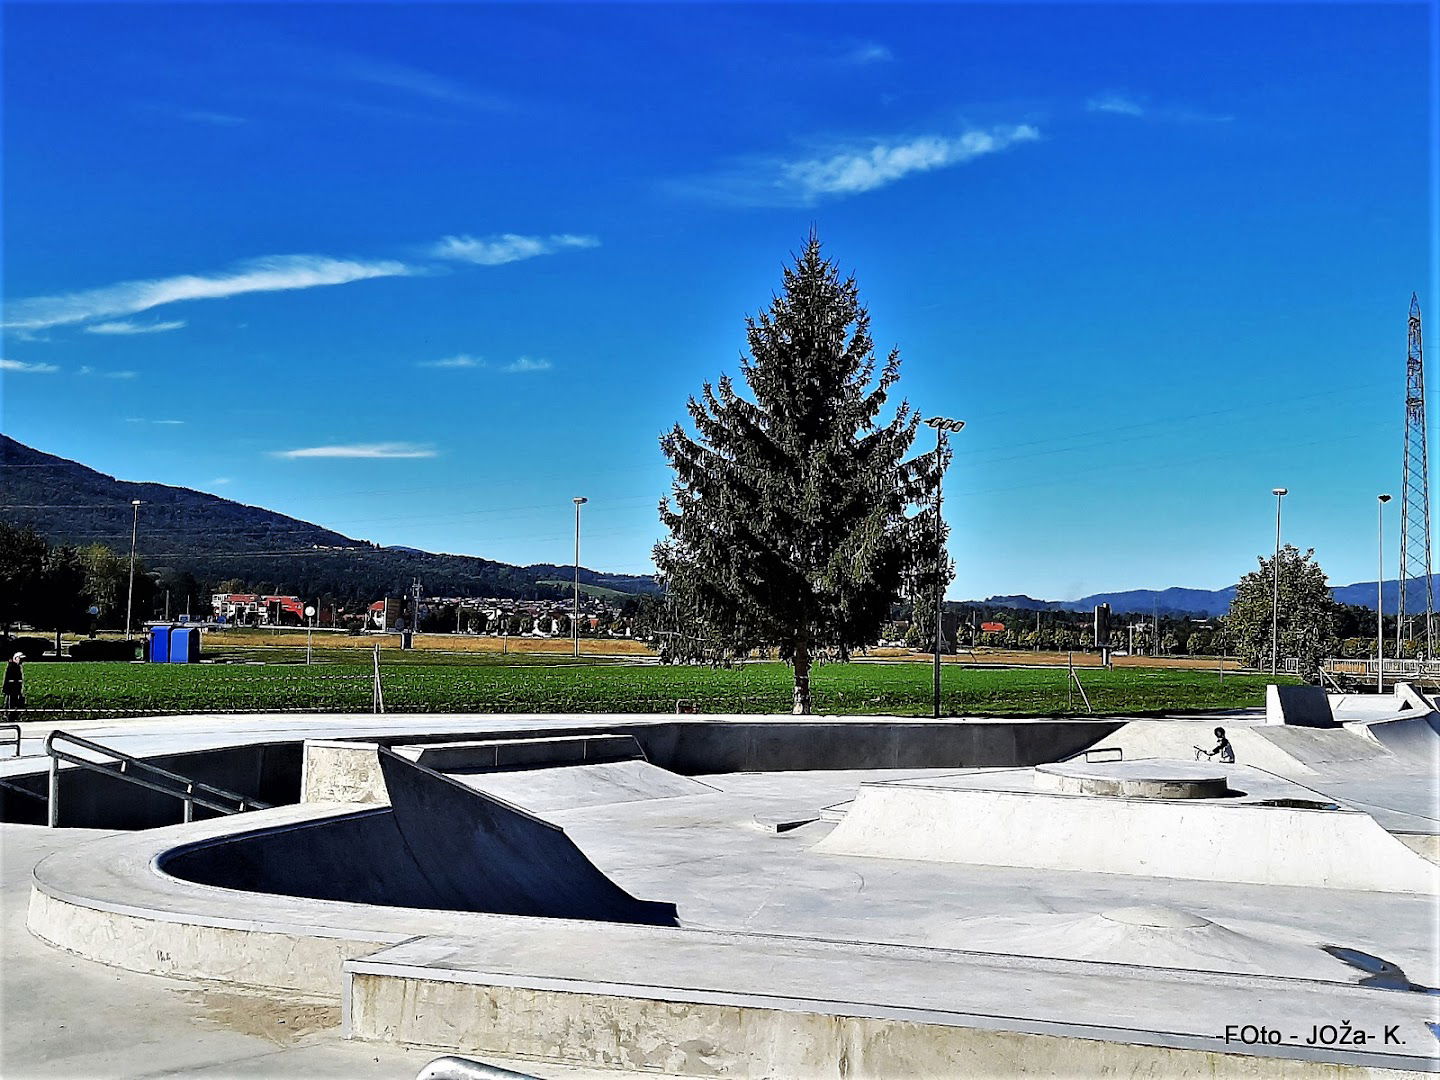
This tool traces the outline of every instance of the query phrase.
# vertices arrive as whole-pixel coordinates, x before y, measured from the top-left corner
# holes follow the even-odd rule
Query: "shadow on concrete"
[[[1352,948],[1333,945],[1321,945],[1322,950],[1350,966],[1367,973],[1367,977],[1361,980],[1358,985],[1381,989],[1440,995],[1440,989],[1428,987],[1410,981],[1403,969],[1397,965],[1380,957]]]

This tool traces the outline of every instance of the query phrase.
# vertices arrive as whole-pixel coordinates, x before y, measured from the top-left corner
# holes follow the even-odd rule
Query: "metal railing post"
[[[269,809],[269,803],[192,779],[92,741],[56,730],[45,738],[44,749],[49,758],[48,822],[53,828],[59,822],[59,769],[62,762],[122,780],[129,784],[145,788],[182,801],[185,822],[193,822],[196,803],[223,815],[255,809]],[[56,745],[57,740],[70,743],[94,753],[116,758],[116,765],[92,760],[67,751]]]
[[[57,828],[59,820],[59,759],[51,755],[49,762],[47,793],[47,823],[50,828]]]

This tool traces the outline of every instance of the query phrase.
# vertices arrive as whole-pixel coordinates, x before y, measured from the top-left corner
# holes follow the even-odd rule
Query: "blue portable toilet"
[[[198,628],[190,627],[172,627],[169,633],[169,663],[193,663],[199,661],[201,649],[201,636]]]
[[[149,662],[156,663],[168,663],[170,658],[170,640],[171,628],[167,626],[151,626],[150,631],[148,658]]]

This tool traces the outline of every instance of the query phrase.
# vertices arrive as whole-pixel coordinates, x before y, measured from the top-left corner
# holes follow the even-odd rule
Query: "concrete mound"
[[[1148,906],[1116,909],[1098,913],[1057,914],[1051,913],[976,919],[963,924],[964,948],[1060,959],[1084,960],[1135,966],[1277,976],[1339,982],[1357,981],[1350,970],[1315,945],[1286,939],[1259,927],[1241,932],[1187,911],[1170,907]]]
[[[1378,825],[1370,815],[1316,799],[1193,799],[1173,800],[1059,793],[1005,785],[1001,775],[988,786],[958,786],[917,780],[862,784],[855,801],[836,828],[812,849],[824,854],[1211,881],[1434,894],[1440,883],[1435,867]]]

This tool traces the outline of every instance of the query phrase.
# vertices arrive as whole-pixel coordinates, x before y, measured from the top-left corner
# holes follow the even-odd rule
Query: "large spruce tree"
[[[750,355],[739,360],[749,395],[742,395],[726,375],[687,403],[695,435],[678,424],[660,442],[675,472],[672,499],[661,500],[660,515],[670,535],[656,546],[655,559],[678,627],[670,648],[679,659],[727,662],[758,650],[775,652],[794,667],[794,712],[809,713],[811,664],[848,658],[852,650],[874,643],[894,597],[936,558],[933,510],[927,511],[941,467],[935,451],[907,460],[920,418],[903,400],[887,423],[879,418],[900,371],[899,351],[892,351],[878,373],[865,309],[853,278],[842,279],[812,231],[802,253],[783,272],[783,289],[762,315],[746,319]]]

